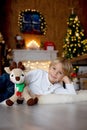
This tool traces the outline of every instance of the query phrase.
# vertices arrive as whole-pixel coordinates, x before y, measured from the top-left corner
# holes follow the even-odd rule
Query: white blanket
[[[77,95],[61,94],[53,94],[45,95],[40,97],[39,100],[38,104],[52,104],[65,103],[71,103],[78,102],[87,101],[87,90],[79,90],[81,91],[77,91]]]
[[[65,103],[69,103],[80,102],[87,101],[87,90],[79,90],[81,91],[77,91],[77,95],[73,95],[69,94],[71,95],[67,94],[53,94],[45,95],[40,97],[39,100],[38,104],[52,104]],[[5,101],[1,103],[0,104],[2,104],[6,105],[5,102]]]

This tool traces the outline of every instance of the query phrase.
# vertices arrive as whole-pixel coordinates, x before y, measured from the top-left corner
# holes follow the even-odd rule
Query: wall
[[[62,46],[64,37],[66,33],[67,25],[67,20],[71,12],[71,10],[72,4],[74,8],[75,6],[75,11],[78,15],[83,27],[85,27],[87,29],[87,25],[85,26],[86,22],[84,22],[86,19],[87,14],[85,14],[85,11],[84,6],[85,4],[85,9],[87,4],[84,3],[87,3],[86,0],[83,0],[83,2],[80,0],[77,1],[75,0],[40,0],[5,0],[4,9],[4,16],[2,17],[4,21],[3,22],[2,24],[4,25],[3,27],[3,31],[6,42],[7,43],[9,47],[14,48],[16,47],[14,38],[16,34],[20,34],[21,35],[25,38],[26,38],[26,35],[25,34],[21,34],[18,27],[18,15],[21,10],[30,9],[35,9],[39,11],[43,14],[46,19],[47,25],[47,32],[45,36],[39,36],[35,35],[41,42],[48,41],[53,41],[56,45],[56,49],[59,50],[59,55],[63,54],[62,53]],[[28,34],[27,36],[30,38],[33,36]],[[84,17],[83,15],[84,12]]]

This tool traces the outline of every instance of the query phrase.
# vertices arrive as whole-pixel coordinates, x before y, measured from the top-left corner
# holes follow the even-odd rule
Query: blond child
[[[63,58],[58,58],[58,59],[51,62],[49,68],[48,72],[45,71],[40,69],[33,70],[27,73],[26,78],[25,77],[26,84],[30,84],[28,86],[29,93],[30,91],[31,96],[36,96],[45,95],[53,93],[58,94],[76,94],[73,83],[71,80],[71,74],[73,70],[72,64],[67,60]],[[63,83],[65,84],[65,88],[63,87]]]

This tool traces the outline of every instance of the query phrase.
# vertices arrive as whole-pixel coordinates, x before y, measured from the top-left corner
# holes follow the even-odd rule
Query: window
[[[20,12],[18,20],[20,31],[23,33],[38,34],[45,34],[46,32],[46,25],[47,27],[45,19],[42,15],[42,14],[37,11],[33,10],[25,10]]]

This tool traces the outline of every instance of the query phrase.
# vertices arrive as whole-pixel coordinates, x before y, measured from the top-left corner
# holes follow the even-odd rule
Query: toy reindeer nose
[[[20,79],[20,77],[15,77],[15,78],[18,82]]]

